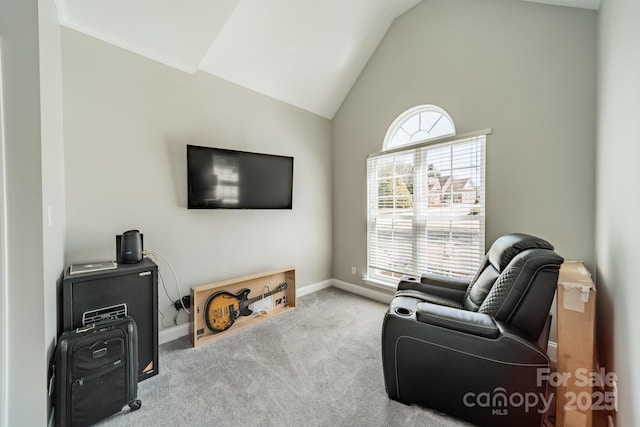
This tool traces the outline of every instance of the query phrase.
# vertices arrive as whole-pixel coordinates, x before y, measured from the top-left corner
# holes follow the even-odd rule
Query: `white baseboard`
[[[187,322],[187,323],[172,327],[159,331],[159,343],[160,345],[177,339],[183,336],[188,336],[190,332],[190,328],[191,322]]]
[[[550,341],[549,340],[547,350],[547,354],[550,359],[553,366],[557,366],[558,356],[558,344],[554,342]]]
[[[389,304],[393,298],[393,294],[385,292],[370,288],[367,288],[347,282],[336,279],[332,279],[332,286],[343,290],[369,298],[381,302]]]
[[[159,332],[159,343],[160,345],[177,339],[189,335],[190,331],[191,321],[183,324],[164,329]],[[326,280],[309,285],[296,289],[296,298],[310,294],[329,287],[333,285],[333,279]]]
[[[301,297],[318,291],[333,286],[333,279],[326,280],[309,285],[296,289],[296,297]]]

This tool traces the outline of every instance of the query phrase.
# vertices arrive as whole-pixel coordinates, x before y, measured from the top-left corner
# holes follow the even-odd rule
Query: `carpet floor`
[[[138,394],[143,407],[132,413],[127,408],[99,423],[99,427],[164,426],[336,426],[421,426],[457,427],[470,425],[439,413],[415,405],[407,406],[389,399],[385,392],[381,359],[381,327],[384,314],[388,306],[335,288],[330,288],[298,298],[296,309],[193,349],[188,336],[162,345],[159,350],[159,374],[140,383]]]

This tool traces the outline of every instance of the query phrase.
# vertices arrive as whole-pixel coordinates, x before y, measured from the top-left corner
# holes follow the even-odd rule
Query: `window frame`
[[[445,110],[438,106],[430,104],[424,104],[410,108],[398,116],[389,127],[384,138],[383,151],[387,151],[411,147],[433,140],[456,136],[456,130],[455,123],[450,115]],[[450,124],[453,130],[451,133],[437,134],[428,138],[422,139],[404,144],[398,145],[392,145],[396,135],[402,128],[404,124],[423,113],[437,113],[442,115]]]
[[[486,129],[479,131],[456,136],[437,137],[387,149],[388,142],[393,136],[393,130],[397,130],[403,122],[413,115],[420,112],[423,106],[411,108],[399,116],[390,127],[385,138],[385,150],[368,156],[367,173],[367,273],[364,280],[366,284],[388,288],[396,288],[398,277],[378,275],[373,271],[377,269],[371,265],[372,239],[371,229],[372,223],[371,212],[371,188],[372,172],[369,166],[370,159],[386,156],[414,153],[413,155],[426,155],[426,150],[440,146],[450,146],[458,143],[463,144],[476,138],[483,138],[481,159],[483,193],[483,199],[487,199],[484,190],[486,183],[486,144],[487,136],[491,133],[491,129]],[[420,232],[416,231],[425,217],[424,212],[417,212],[423,204],[414,200],[416,207],[411,215],[413,239]],[[429,176],[422,171],[413,170],[414,198],[429,197],[424,189],[420,190],[420,186],[426,185],[416,178]],[[485,229],[486,219],[484,215],[487,205],[483,203],[481,217],[478,217],[481,236],[480,245],[482,254],[478,256],[477,264],[479,265],[484,255]],[[421,242],[416,240],[412,243],[415,248],[411,257],[415,258],[420,251],[417,247]],[[424,160],[417,162],[413,164],[424,168],[427,164]]]

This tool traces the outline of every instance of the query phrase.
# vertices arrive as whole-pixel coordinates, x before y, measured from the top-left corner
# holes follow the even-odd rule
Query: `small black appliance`
[[[137,230],[129,230],[120,235],[116,235],[116,245],[117,261],[120,263],[136,263],[142,261],[143,241],[143,235]]]

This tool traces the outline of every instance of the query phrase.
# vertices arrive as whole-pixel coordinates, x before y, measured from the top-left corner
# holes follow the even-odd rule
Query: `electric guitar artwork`
[[[212,332],[216,333],[224,331],[233,325],[234,321],[240,316],[248,316],[253,313],[248,307],[255,302],[259,301],[276,293],[284,291],[288,286],[286,282],[283,282],[274,290],[251,299],[247,299],[251,289],[244,289],[234,295],[226,291],[217,292],[211,295],[206,302],[204,315],[207,326]]]

